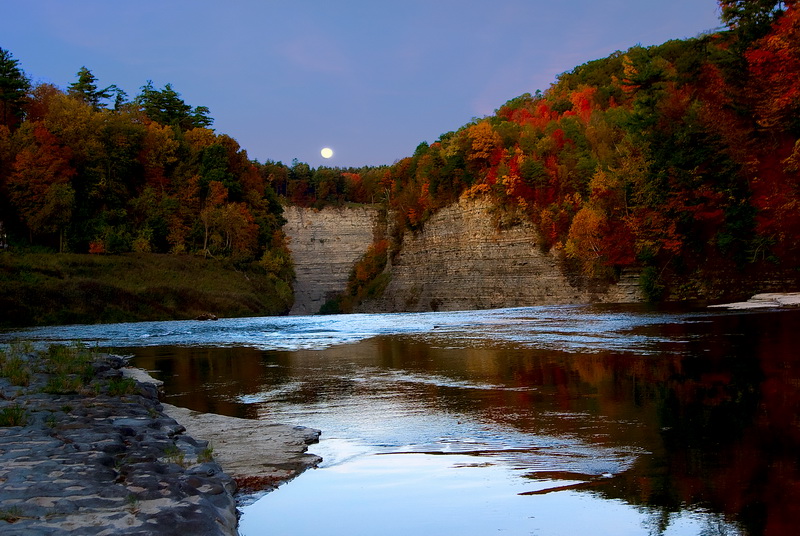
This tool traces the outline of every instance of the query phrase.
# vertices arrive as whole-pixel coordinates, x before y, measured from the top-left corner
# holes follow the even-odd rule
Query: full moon
[[[330,148],[326,147],[321,150],[321,155],[322,157],[327,159],[332,157],[333,155],[333,150]]]

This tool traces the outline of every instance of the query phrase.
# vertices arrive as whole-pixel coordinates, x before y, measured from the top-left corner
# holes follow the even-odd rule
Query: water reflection
[[[330,512],[325,524],[348,533],[440,533],[483,534],[503,529],[508,534],[793,534],[800,520],[793,492],[800,490],[800,366],[796,360],[800,311],[773,313],[704,315],[688,321],[636,321],[635,315],[603,313],[604,322],[614,324],[611,350],[592,347],[556,349],[556,344],[511,343],[505,338],[470,337],[470,330],[451,325],[431,331],[386,335],[323,350],[265,351],[244,347],[202,348],[161,346],[135,349],[136,365],[156,371],[165,382],[169,401],[192,409],[313,426],[324,430],[323,443],[313,450],[327,458],[323,469],[303,477],[247,509],[243,522],[249,536],[264,522],[277,532],[288,507],[300,512],[308,500]],[[573,340],[580,316],[568,324]],[[628,336],[635,351],[620,348]],[[523,331],[498,324],[498,331]],[[588,327],[600,316],[586,315]],[[398,517],[397,503],[406,505]],[[388,510],[374,501],[392,505]]]

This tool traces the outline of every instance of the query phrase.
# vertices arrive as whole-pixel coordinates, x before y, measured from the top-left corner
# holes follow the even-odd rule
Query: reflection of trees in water
[[[256,407],[238,401],[237,397],[242,393],[257,392],[264,380],[264,368],[262,360],[262,352],[247,348],[146,347],[135,349],[134,365],[147,370],[156,371],[153,375],[165,382],[164,390],[167,395],[166,402],[202,412],[219,414],[242,418],[256,418]]]
[[[703,524],[701,531],[697,536],[742,536],[742,531],[736,523],[726,519],[723,515],[710,512],[702,512]],[[679,512],[671,511],[664,509],[650,509],[648,515],[648,520],[646,523],[646,527],[650,536],[659,536],[665,534],[668,528],[675,523],[680,514]]]
[[[450,353],[418,343],[393,339],[386,341],[392,356],[413,355],[413,362],[425,370],[448,370],[454,375],[490,384],[536,388],[529,391],[500,391],[493,396],[461,390],[448,402],[446,388],[438,393],[453,410],[463,409],[467,397],[471,407],[502,405],[505,416],[495,415],[496,420],[524,429],[566,434],[588,429],[586,420],[543,418],[542,411],[585,412],[608,419],[604,441],[621,446],[641,447],[652,454],[638,457],[635,467],[590,489],[608,498],[642,506],[653,512],[652,534],[662,534],[686,507],[708,511],[703,534],[739,534],[741,528],[748,534],[784,535],[793,533],[800,522],[800,510],[794,501],[800,488],[800,419],[800,363],[794,359],[799,314],[782,312],[774,314],[720,316],[706,322],[669,327],[686,330],[687,347],[678,354],[639,356],[607,353],[582,355],[528,350],[473,349]]]
[[[733,529],[725,520],[736,520],[748,534],[781,535],[794,533],[800,521],[800,511],[796,503],[796,492],[800,491],[798,414],[800,409],[800,366],[794,358],[797,345],[792,334],[796,332],[781,323],[796,322],[797,315],[743,315],[717,319],[706,337],[695,342],[689,356],[681,359],[680,372],[672,375],[652,393],[659,415],[659,423],[664,449],[639,458],[633,470],[613,478],[614,483],[602,488],[603,496],[622,499],[632,504],[647,505],[661,509],[661,523],[654,525],[655,534],[662,534],[675,514],[689,505],[719,513],[725,518],[705,529],[703,534],[730,534]]]

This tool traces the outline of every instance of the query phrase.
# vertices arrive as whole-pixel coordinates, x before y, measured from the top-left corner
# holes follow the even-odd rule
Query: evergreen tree
[[[150,119],[164,125],[176,126],[185,131],[194,128],[207,128],[213,124],[213,119],[208,116],[210,110],[204,106],[200,106],[193,108],[182,100],[179,93],[168,83],[160,90],[154,88],[152,81],[148,80],[147,84],[141,88],[141,92],[134,101],[145,113]]]
[[[114,84],[103,89],[98,89],[96,84],[97,79],[89,69],[84,66],[77,73],[78,80],[69,86],[69,94],[79,98],[97,110],[102,107],[101,100],[110,98],[115,94],[119,97],[118,89]]]
[[[774,20],[784,13],[785,6],[792,4],[792,1],[760,0],[719,0],[721,11],[721,20],[738,34],[743,49],[752,42],[764,36],[769,30]]]
[[[13,58],[10,52],[0,47],[0,125],[12,127],[19,123],[24,115],[23,107],[30,84],[23,72],[19,67],[19,61]]]

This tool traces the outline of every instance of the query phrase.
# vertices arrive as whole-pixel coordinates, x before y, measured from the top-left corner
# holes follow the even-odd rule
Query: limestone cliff
[[[600,302],[633,302],[642,300],[636,274],[626,272],[617,285],[602,284],[566,270],[555,254],[542,252],[533,225],[524,219],[498,224],[496,210],[488,199],[463,199],[431,216],[419,233],[406,233],[399,253],[390,264],[391,279],[382,297],[362,304],[358,309],[363,312],[384,312],[479,309],[503,307]],[[345,290],[348,275],[353,264],[366,250],[372,241],[378,220],[377,211],[368,208],[315,210],[289,207],[284,214],[288,221],[285,229],[289,237],[297,275],[295,284],[296,298],[291,314],[314,314],[326,300]]]
[[[362,305],[361,310],[382,312],[483,309],[488,308],[597,302],[626,302],[641,301],[637,276],[625,273],[619,284],[612,285],[591,281],[576,273],[567,273],[555,254],[541,252],[534,226],[526,220],[499,222],[497,211],[488,199],[469,200],[463,199],[457,203],[440,210],[427,221],[421,233],[405,235],[400,253],[391,265],[391,280],[382,298]]]
[[[316,314],[325,302],[344,291],[351,268],[374,240],[374,234],[378,219],[378,210],[368,207],[346,208],[326,208],[319,210],[290,206],[285,208],[284,215],[287,221],[283,229],[287,236],[295,267],[296,278],[294,283],[295,301],[290,313],[294,315]]]

